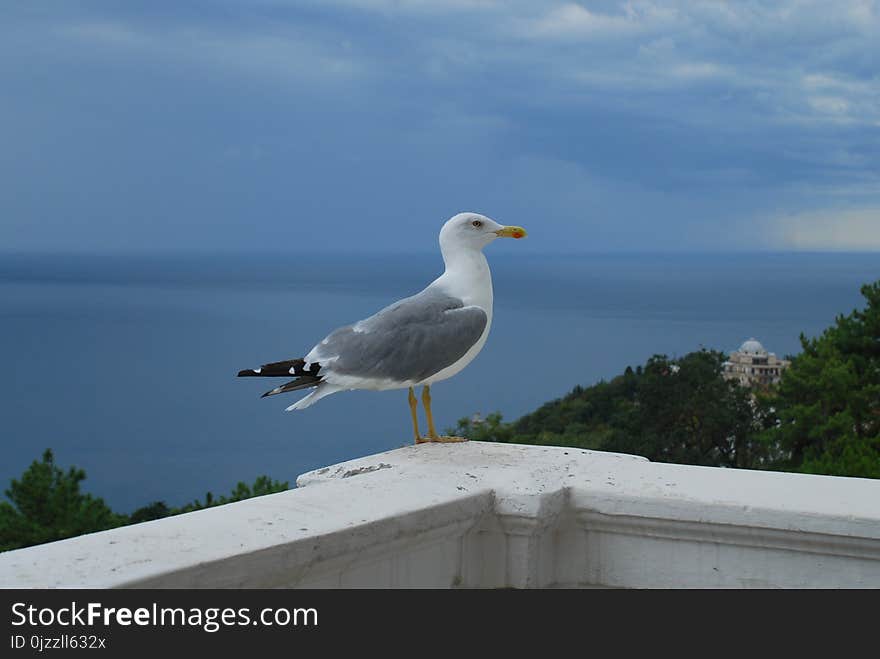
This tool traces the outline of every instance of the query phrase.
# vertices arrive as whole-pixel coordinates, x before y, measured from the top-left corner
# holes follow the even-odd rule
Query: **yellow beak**
[[[517,239],[519,239],[527,236],[527,233],[524,228],[517,226],[506,226],[495,232],[497,236],[502,237],[511,237]]]

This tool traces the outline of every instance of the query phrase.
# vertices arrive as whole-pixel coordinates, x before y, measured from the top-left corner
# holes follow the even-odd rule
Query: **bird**
[[[493,290],[491,274],[483,249],[498,238],[524,238],[527,234],[523,227],[501,225],[487,216],[472,212],[458,213],[445,222],[439,234],[440,251],[445,265],[445,271],[419,293],[392,303],[371,316],[333,331],[313,347],[304,357],[268,363],[238,372],[239,377],[295,377],[291,381],[265,392],[263,398],[311,388],[310,393],[288,407],[286,411],[303,410],[329,395],[346,390],[381,390],[407,389],[415,443],[468,441],[461,437],[438,435],[434,424],[430,388],[435,383],[452,377],[468,365],[482,349],[488,337],[493,315]],[[420,387],[427,425],[427,437],[420,434],[415,388]]]

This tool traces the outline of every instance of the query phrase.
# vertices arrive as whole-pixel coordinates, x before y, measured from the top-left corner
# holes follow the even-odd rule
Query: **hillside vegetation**
[[[880,478],[880,281],[862,287],[866,308],[836,318],[834,324],[816,338],[800,337],[803,352],[795,356],[777,387],[747,388],[721,378],[724,354],[706,349],[676,358],[658,354],[634,369],[629,367],[618,377],[586,387],[578,386],[562,398],[550,402],[509,424],[497,412],[482,420],[461,419],[454,432],[477,440],[577,447],[638,454],[659,461],[727,467],[782,470],[857,477]]]

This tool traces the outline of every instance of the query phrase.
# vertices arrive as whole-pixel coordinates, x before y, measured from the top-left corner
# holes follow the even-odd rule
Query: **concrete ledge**
[[[179,516],[0,554],[0,584],[11,587],[514,587],[880,587],[880,481],[651,463],[640,457],[572,449],[472,442],[465,444],[412,446],[328,467],[299,476],[295,490]]]

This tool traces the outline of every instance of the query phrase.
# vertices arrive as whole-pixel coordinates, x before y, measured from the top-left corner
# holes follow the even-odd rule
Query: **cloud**
[[[140,56],[158,64],[186,65],[212,69],[221,75],[238,74],[275,80],[327,82],[335,79],[348,80],[369,74],[363,62],[351,48],[351,43],[340,39],[323,39],[292,27],[278,27],[234,30],[227,26],[195,25],[182,24],[169,26],[114,20],[96,20],[64,24],[55,28],[56,35],[99,49],[122,51],[130,55]]]
[[[611,37],[640,32],[647,27],[645,18],[635,11],[631,5],[625,5],[623,13],[617,14],[595,13],[578,4],[568,3],[553,8],[542,16],[522,22],[520,28],[523,35],[533,38],[568,39],[599,37]]]
[[[880,125],[876,63],[880,53],[880,20],[876,1],[863,0],[839,0],[832,9],[826,2],[795,0],[749,3],[697,2],[690,0],[623,0],[616,2],[555,3],[538,11],[520,8],[499,25],[496,38],[526,39],[518,46],[523,66],[546,66],[547,75],[589,88],[613,90],[632,94],[676,92],[713,85],[735,95],[740,118],[760,122]],[[687,106],[688,115],[699,110],[699,103]],[[661,114],[668,105],[653,102]]]
[[[428,13],[444,13],[491,9],[499,6],[501,0],[319,0],[324,4],[333,4],[357,8],[363,10],[382,12],[415,13],[421,12]]]
[[[880,23],[876,1],[840,0],[830,12],[827,3],[798,0],[764,3],[693,2],[689,0],[612,0],[604,2],[503,3],[479,0],[334,0],[330,2],[307,2],[310,14],[303,19],[297,12],[303,3],[281,0],[264,0],[256,6],[270,9],[270,13],[251,12],[240,25],[216,20],[196,21],[185,15],[161,22],[104,17],[69,23],[59,29],[68,36],[98,46],[136,52],[170,62],[211,67],[214,71],[293,81],[338,82],[423,76],[466,87],[475,76],[528,77],[539,85],[521,90],[541,94],[548,102],[561,97],[570,104],[574,94],[610,91],[640,99],[644,113],[710,122],[729,110],[739,117],[735,125],[777,123],[854,124],[880,126],[880,81],[875,70],[880,51]],[[707,105],[698,98],[673,101],[671,95],[701,94],[707,88],[727,97]],[[358,29],[338,20],[347,13],[362,24]],[[657,101],[656,94],[670,95],[667,102]]]
[[[817,73],[804,75],[802,82],[806,103],[812,111],[810,118],[844,124],[866,124],[880,127],[880,76],[864,80],[855,79],[844,74]]]
[[[295,204],[344,223],[364,205],[392,208],[398,222],[414,208],[427,214],[463,204],[511,215],[525,207],[538,214],[551,196],[555,223],[595,210],[608,221],[595,232],[596,248],[651,247],[664,242],[696,247],[722,243],[743,249],[730,226],[747,226],[762,246],[837,245],[811,213],[824,208],[822,217],[856,217],[852,208],[880,208],[880,25],[877,1],[756,0],[748,3],[683,0],[508,1],[452,0],[216,0],[195,11],[189,2],[159,11],[151,5],[62,3],[51,13],[8,8],[0,25],[0,74],[7,83],[0,124],[17,127],[0,154],[0,169],[14,190],[33,190],[5,200],[0,216],[44,217],[72,213],[91,218],[107,193],[107,218],[133,205],[134,192],[173,219],[190,203],[186,221],[195,226],[197,213],[223,218],[233,245],[256,232],[236,228],[253,206],[279,217]],[[53,212],[49,189],[68,191]],[[855,235],[861,226],[854,218],[851,232],[844,225],[832,235]],[[204,178],[198,195],[191,181]]]
[[[775,219],[775,233],[782,247],[803,250],[880,251],[880,206],[868,208],[812,211]]]

